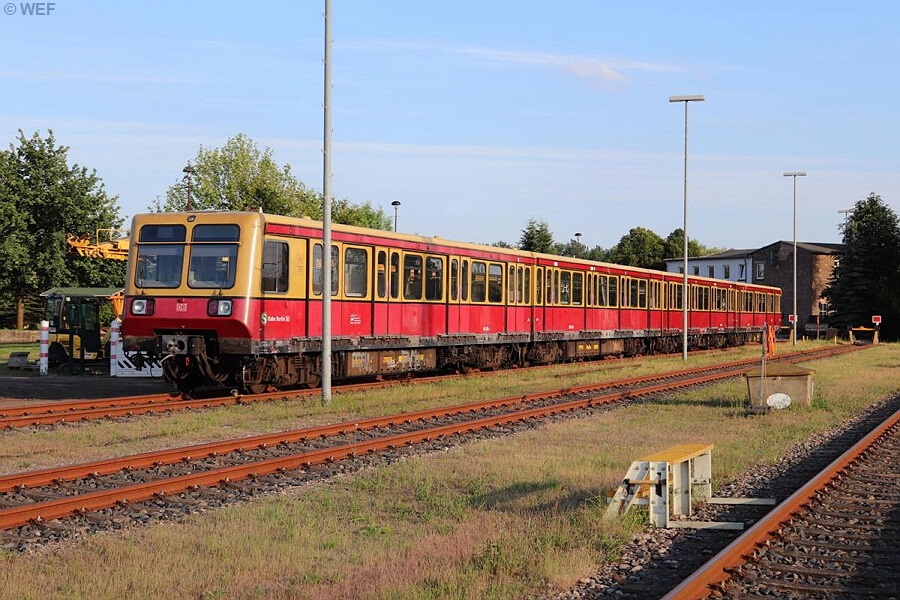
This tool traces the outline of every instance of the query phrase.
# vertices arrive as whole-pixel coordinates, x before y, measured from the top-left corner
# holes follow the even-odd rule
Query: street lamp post
[[[398,218],[398,210],[401,203],[399,200],[394,200],[391,204],[394,208],[394,232],[397,232]]]
[[[577,232],[574,234],[576,239],[577,244],[575,250],[574,248],[573,256],[577,257],[577,253],[579,249],[580,251],[582,233],[581,232]]]
[[[187,184],[187,197],[186,210],[189,211],[191,210],[191,176],[195,173],[195,169],[189,164],[183,168],[183,173],[185,173],[185,177]]]
[[[701,95],[686,95],[682,96],[669,96],[669,103],[684,102],[684,108],[685,139],[684,148],[684,176],[683,213],[684,217],[683,228],[684,239],[683,244],[683,291],[682,295],[683,315],[683,360],[687,362],[688,354],[688,272],[688,230],[687,226],[688,220],[688,103],[693,102],[702,102],[705,98]]]
[[[797,177],[806,176],[806,172],[795,171],[797,172],[783,172],[784,177],[793,177],[793,306],[792,310],[793,320],[793,344],[795,347],[797,343],[798,327],[797,300]]]

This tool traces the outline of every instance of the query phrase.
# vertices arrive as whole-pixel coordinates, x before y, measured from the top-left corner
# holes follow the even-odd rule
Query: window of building
[[[698,276],[699,276],[700,272],[700,267],[698,266],[694,266],[693,268],[692,266],[693,274],[693,275]]]
[[[758,281],[764,279],[765,273],[765,262],[759,262],[755,264],[755,277]]]
[[[723,265],[723,278],[725,279],[729,279],[730,277],[730,265]]]

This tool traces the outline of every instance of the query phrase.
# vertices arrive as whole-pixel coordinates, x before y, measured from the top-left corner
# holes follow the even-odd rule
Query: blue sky
[[[670,95],[703,94],[707,100],[689,107],[689,236],[709,246],[750,248],[793,237],[793,186],[785,171],[807,171],[798,181],[798,240],[837,243],[842,211],[874,191],[900,213],[900,98],[898,72],[900,5],[889,2],[754,2],[734,8],[723,2],[456,1],[452,2],[333,0],[333,195],[356,202],[370,201],[393,216],[392,200],[400,200],[399,230],[473,242],[517,241],[529,218],[546,221],[558,242],[582,232],[586,245],[610,247],[633,226],[644,226],[664,236],[683,223],[684,107],[667,101]],[[118,2],[58,0],[47,15],[23,14],[24,2],[5,3],[0,19],[0,143],[14,143],[19,127],[28,134],[53,129],[59,143],[70,146],[70,160],[98,171],[126,218],[143,211],[175,181],[200,147],[217,148],[238,132],[246,134],[311,188],[322,190],[324,0],[288,2]]]

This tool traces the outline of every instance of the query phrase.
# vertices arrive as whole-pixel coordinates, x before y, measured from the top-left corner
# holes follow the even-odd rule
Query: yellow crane
[[[130,243],[127,230],[105,228],[107,229],[96,229],[94,241],[88,235],[80,236],[67,233],[67,240],[69,251],[85,257],[119,260],[127,260]],[[101,235],[106,239],[101,241]],[[123,237],[116,237],[124,233]]]

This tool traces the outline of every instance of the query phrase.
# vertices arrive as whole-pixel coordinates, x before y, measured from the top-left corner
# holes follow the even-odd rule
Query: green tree
[[[545,221],[537,221],[533,218],[529,219],[527,227],[523,230],[517,247],[522,250],[545,253],[556,253],[556,248],[549,227]]]
[[[684,256],[684,230],[681,228],[677,228],[668,235],[664,242],[663,258],[675,258]],[[712,253],[696,240],[688,238],[688,256],[691,257],[701,256]]]
[[[268,213],[299,217],[303,216],[318,219],[323,217],[322,194],[308,188],[293,175],[289,165],[278,166],[269,147],[260,151],[256,143],[240,132],[228,140],[222,148],[209,149],[201,147],[192,163],[193,173],[190,177],[190,207],[195,210],[237,210],[260,209]],[[368,200],[362,204],[353,204],[347,199],[333,199],[331,214],[334,222],[386,230],[391,230],[392,221],[381,208],[374,208]],[[182,211],[188,209],[188,178],[186,177],[171,186],[166,193],[165,202],[158,199],[149,207],[155,211]]]
[[[882,336],[893,339],[900,334],[900,250],[900,225],[897,214],[883,202],[880,196],[872,193],[866,199],[858,201],[844,223],[840,226],[843,236],[844,249],[839,262],[833,270],[831,281],[825,293],[833,313],[829,322],[839,327],[870,326],[872,315],[883,315]]]
[[[94,238],[97,229],[120,229],[122,221],[118,214],[117,198],[108,196],[97,173],[76,165],[69,167],[67,159],[68,147],[57,145],[52,131],[43,139],[37,131],[30,139],[19,129],[18,144],[0,153],[0,288],[0,296],[16,306],[16,328],[24,328],[26,299],[35,299],[41,291],[56,286],[106,286],[123,285],[125,264],[118,261],[94,261],[67,252],[66,233]]]
[[[647,268],[661,269],[665,267],[664,259],[664,240],[651,230],[641,227],[634,227],[610,250],[610,257],[612,261],[618,264]]]
[[[373,207],[369,201],[359,204],[352,204],[348,199],[333,199],[332,204],[332,221],[338,223],[391,231],[393,227],[393,222],[390,215],[386,214],[382,209]]]
[[[190,179],[190,196],[191,208],[195,210],[236,210],[261,209],[265,212],[276,214],[321,218],[321,196],[307,188],[293,176],[288,165],[280,167],[274,161],[271,148],[260,151],[255,143],[243,134],[238,134],[228,140],[222,148],[209,149],[201,147],[192,163],[194,171]],[[158,211],[180,211],[188,209],[188,187],[186,178],[169,187],[164,204],[158,199],[150,209]]]

